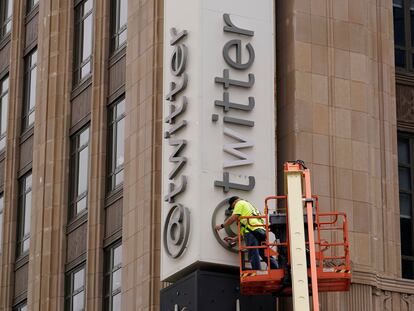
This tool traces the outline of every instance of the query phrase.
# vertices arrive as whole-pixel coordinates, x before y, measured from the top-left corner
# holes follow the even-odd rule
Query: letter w
[[[223,167],[225,168],[239,166],[248,165],[253,163],[253,158],[242,152],[238,149],[249,148],[254,146],[253,142],[249,141],[240,134],[230,129],[225,127],[224,130],[224,135],[231,137],[238,141],[237,143],[224,144],[223,149],[226,152],[238,158],[238,160],[228,160],[224,161]]]
[[[186,140],[174,140],[170,139],[169,141],[169,145],[172,146],[176,147],[173,152],[169,158],[169,162],[173,163],[177,163],[175,167],[173,169],[169,174],[169,178],[170,180],[174,178],[179,172],[185,164],[187,162],[187,158],[179,155],[184,147],[185,147],[187,143]]]

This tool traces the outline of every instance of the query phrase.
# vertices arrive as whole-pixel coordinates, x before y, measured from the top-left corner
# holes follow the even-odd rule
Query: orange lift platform
[[[297,293],[297,300],[301,300],[305,296],[312,296],[314,311],[319,310],[318,292],[345,291],[349,290],[351,278],[347,217],[345,213],[339,212],[319,212],[318,197],[311,194],[310,173],[302,161],[286,162],[284,169],[286,195],[276,196],[270,196],[265,199],[264,216],[239,217],[239,241],[240,277],[241,292],[244,295],[256,295],[271,294],[279,296],[293,296],[293,301],[295,305],[295,290]],[[263,218],[263,227],[266,231],[266,241],[259,246],[244,246],[240,234],[240,220],[259,217]],[[250,270],[247,253],[250,249],[263,249],[268,259],[266,264],[262,262],[262,270]],[[270,269],[269,255],[278,259],[279,269]],[[299,214],[293,217],[293,210],[295,206]],[[298,304],[297,310],[306,310]],[[305,247],[300,247],[302,242]]]

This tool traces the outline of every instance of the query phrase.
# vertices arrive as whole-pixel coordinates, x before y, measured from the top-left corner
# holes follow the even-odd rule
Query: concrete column
[[[128,4],[128,40],[126,65],[127,69],[126,90],[125,167],[123,221],[123,239],[122,302],[124,310],[155,310],[159,309],[160,237],[161,176],[160,174],[162,130],[162,60],[163,28],[163,1],[157,0],[140,1],[130,0]]]
[[[68,132],[70,124],[70,100],[72,64],[72,40],[73,26],[71,22],[72,12],[72,5],[71,1],[55,0],[41,0],[39,6],[38,66],[37,83],[37,92],[34,133],[33,160],[33,190],[30,257],[29,270],[28,303],[29,310],[48,311],[63,310],[64,272],[66,241],[66,225],[68,202],[67,190],[68,186],[68,175],[69,145]]]

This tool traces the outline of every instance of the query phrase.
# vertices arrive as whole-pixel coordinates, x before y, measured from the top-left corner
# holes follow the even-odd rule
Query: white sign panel
[[[235,252],[230,252],[215,234],[212,226],[225,220],[226,199],[236,194],[248,200],[261,210],[266,196],[275,194],[275,117],[274,84],[275,79],[274,18],[273,0],[165,0],[164,49],[163,161],[162,248],[162,280],[174,280],[197,265],[214,264],[238,266],[238,258]]]

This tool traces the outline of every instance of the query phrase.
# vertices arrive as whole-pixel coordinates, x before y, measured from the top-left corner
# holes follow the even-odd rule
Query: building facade
[[[163,114],[163,90],[164,10],[164,0],[0,0],[0,310],[159,310],[161,289],[165,285],[160,278],[161,237]],[[349,216],[352,268],[352,283],[350,292],[321,294],[321,310],[381,310],[406,311],[414,309],[414,206],[412,193],[414,141],[414,83],[411,21],[414,17],[410,0],[275,0],[275,82],[276,138],[278,178],[277,189],[283,193],[282,165],[286,160],[303,159],[312,171],[313,192],[319,195],[321,209],[327,211],[345,211]],[[278,310],[290,310],[289,299],[280,299]]]

